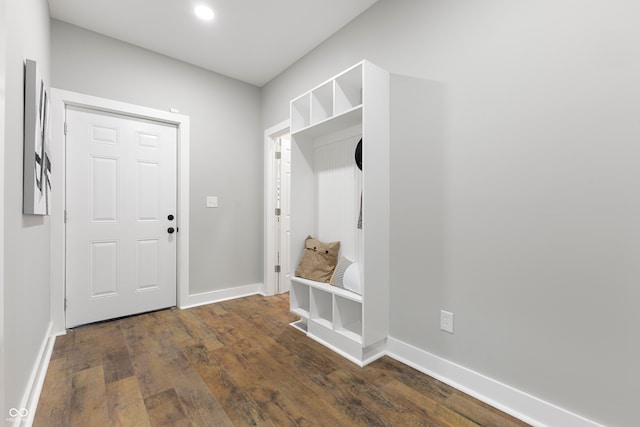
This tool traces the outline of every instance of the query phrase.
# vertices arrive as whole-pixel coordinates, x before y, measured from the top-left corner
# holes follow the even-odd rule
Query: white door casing
[[[64,221],[65,197],[65,179],[66,172],[65,155],[66,139],[64,130],[65,126],[65,114],[67,106],[79,106],[97,110],[111,112],[171,124],[177,126],[178,136],[178,225],[180,231],[177,237],[177,257],[178,297],[177,304],[179,308],[188,306],[191,297],[189,293],[189,236],[190,232],[189,211],[190,137],[190,120],[188,116],[171,111],[166,111],[84,94],[51,87],[52,138],[51,151],[55,172],[52,177],[51,246],[51,310],[54,334],[64,334],[66,329],[65,319],[66,253],[66,225]]]
[[[76,107],[68,107],[66,112],[67,134],[66,182],[67,242],[66,296],[67,300],[66,323],[68,327],[174,306],[176,302],[176,236],[177,222],[176,189],[176,152],[177,126]],[[173,233],[167,232],[171,226]]]

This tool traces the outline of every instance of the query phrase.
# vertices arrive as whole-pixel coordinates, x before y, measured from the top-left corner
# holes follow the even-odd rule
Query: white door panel
[[[67,132],[66,148],[67,152],[66,202],[67,218],[67,327],[173,306],[176,302],[176,235],[168,233],[168,227],[176,228],[176,152],[177,130],[174,126],[117,115],[76,108],[68,108],[66,112]]]
[[[282,138],[281,143],[281,174],[282,178],[281,189],[281,237],[280,255],[281,269],[280,286],[279,293],[289,292],[291,284],[291,275],[292,277],[290,258],[290,194],[291,172],[291,145],[290,138],[288,135]]]
[[[287,134],[278,138],[276,142],[276,150],[280,155],[273,163],[275,172],[274,193],[275,209],[279,211],[279,215],[274,216],[274,232],[275,236],[274,249],[276,264],[280,266],[279,272],[274,273],[275,277],[275,294],[289,292],[291,281],[290,253],[289,246],[290,222],[290,206],[289,199],[291,175],[291,149],[290,136]]]

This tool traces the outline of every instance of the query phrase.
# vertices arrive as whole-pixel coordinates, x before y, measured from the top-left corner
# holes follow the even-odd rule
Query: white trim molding
[[[246,285],[237,287],[200,293],[189,295],[186,304],[180,306],[181,309],[185,309],[234,299],[259,294],[265,295],[262,291],[264,286],[262,282],[256,284]]]
[[[188,116],[88,95],[52,88],[51,93],[52,129],[52,162],[57,170],[52,176],[52,187],[57,190],[53,192],[51,220],[51,307],[54,334],[62,334],[65,329],[65,255],[66,249],[64,215],[65,203],[65,177],[66,173],[65,156],[65,112],[67,106],[74,106],[168,123],[177,126],[178,142],[178,201],[177,217],[179,230],[177,244],[177,305],[182,308],[189,299],[189,206],[190,124]]]
[[[541,427],[552,426],[575,427],[604,427],[602,425],[524,392],[457,364],[390,337],[387,340],[387,355],[457,389],[531,425]]]
[[[21,400],[20,408],[10,408],[16,411],[20,411],[17,415],[12,413],[7,413],[10,418],[6,418],[8,422],[15,427],[22,426],[30,427],[33,423],[40,395],[43,387],[54,346],[56,337],[52,334],[53,326],[53,322],[50,322],[44,337],[35,363],[28,381],[26,390]]]

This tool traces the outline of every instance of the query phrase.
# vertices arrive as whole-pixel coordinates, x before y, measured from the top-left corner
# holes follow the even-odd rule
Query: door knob
[[[175,230],[173,227],[169,227],[167,230],[167,231],[169,234],[173,234]]]

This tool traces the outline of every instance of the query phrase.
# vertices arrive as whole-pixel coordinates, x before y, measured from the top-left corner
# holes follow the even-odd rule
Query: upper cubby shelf
[[[362,123],[363,64],[359,63],[335,77],[327,81],[297,98],[291,102],[291,131],[295,136],[313,137],[350,127]]]
[[[337,76],[335,79],[334,98],[334,110],[336,115],[350,110],[356,106],[363,104],[363,81],[362,77],[363,73],[362,68],[362,64],[359,64],[354,67]]]
[[[308,127],[310,125],[311,111],[310,104],[311,94],[307,93],[291,102],[291,126],[292,132],[301,129]]]
[[[332,117],[334,115],[333,94],[333,85],[331,81],[311,91],[311,106],[310,111],[311,117],[310,124],[313,125]]]

